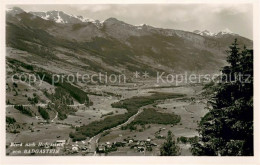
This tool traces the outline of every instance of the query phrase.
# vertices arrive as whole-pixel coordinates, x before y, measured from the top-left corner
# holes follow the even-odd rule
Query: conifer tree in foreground
[[[176,144],[171,131],[169,131],[168,134],[166,141],[162,146],[160,149],[160,155],[163,156],[175,156],[179,155],[180,151],[180,149]]]
[[[215,156],[219,155],[224,156],[248,156],[253,155],[253,50],[248,50],[246,47],[240,52],[236,39],[233,44],[229,47],[227,61],[231,65],[223,67],[222,73],[227,76],[222,76],[220,83],[217,84],[216,93],[213,99],[212,108],[202,119],[199,125],[200,141],[192,145],[192,150],[193,155],[210,155]]]

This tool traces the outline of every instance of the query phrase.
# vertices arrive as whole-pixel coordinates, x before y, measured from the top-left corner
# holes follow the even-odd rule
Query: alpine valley
[[[17,156],[42,156],[81,155],[135,156],[176,155],[189,156],[193,154],[191,148],[194,143],[200,144],[199,124],[202,120],[207,124],[205,134],[214,131],[207,125],[212,125],[214,117],[206,115],[212,107],[215,90],[217,85],[211,82],[206,83],[198,81],[192,83],[184,81],[179,77],[170,83],[157,82],[158,73],[164,73],[163,80],[186,73],[198,75],[219,73],[222,68],[228,65],[227,58],[231,44],[236,40],[245,55],[244,45],[251,50],[253,46],[253,41],[227,29],[214,33],[207,30],[202,31],[196,30],[192,32],[154,27],[146,24],[138,25],[132,25],[112,17],[101,21],[65,13],[57,10],[44,12],[26,12],[17,6],[6,10],[6,155]],[[217,122],[226,121],[234,125],[233,130],[237,130],[249,128],[240,126],[243,122],[222,118]],[[240,140],[230,142],[230,146],[243,144]],[[115,78],[120,79],[126,77],[125,81],[114,82]],[[74,80],[76,74],[87,75]],[[216,150],[208,153],[215,155],[221,153]],[[228,99],[223,105],[227,104],[233,99]],[[246,60],[250,61],[250,56],[245,56]],[[228,90],[239,89],[232,86]],[[226,96],[236,98],[236,94]],[[240,67],[249,68],[250,64]],[[170,148],[168,153],[166,147]]]

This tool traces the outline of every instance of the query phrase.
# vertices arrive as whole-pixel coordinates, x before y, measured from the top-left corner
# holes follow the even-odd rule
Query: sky
[[[253,8],[252,4],[110,4],[102,4],[98,5],[94,4],[84,5],[40,5],[13,5],[8,7],[16,6],[21,8],[26,11],[46,11],[55,10],[62,11],[69,14],[78,15],[102,21],[112,17],[117,18],[117,19],[133,25],[147,24],[155,27],[184,30],[187,31],[201,30],[208,30],[215,33],[227,28],[233,32],[250,39],[253,39]]]

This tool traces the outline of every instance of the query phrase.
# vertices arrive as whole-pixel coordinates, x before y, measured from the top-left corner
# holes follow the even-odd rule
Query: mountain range
[[[212,33],[206,30],[190,32],[186,31],[170,29],[156,28],[145,24],[137,26],[126,23],[115,18],[109,18],[103,21],[67,14],[62,11],[34,12],[26,12],[20,8],[15,7],[6,11],[6,37],[7,47],[11,49],[22,51],[25,55],[21,57],[17,56],[13,57],[26,63],[34,63],[51,72],[67,73],[74,72],[97,72],[101,71],[117,73],[130,73],[136,71],[147,71],[153,75],[158,71],[173,72],[181,72],[186,71],[200,73],[208,73],[217,72],[221,67],[225,65],[226,55],[226,50],[236,37],[241,47],[245,45],[251,49],[253,46],[253,41],[234,33],[227,29],[216,33]]]
[[[224,29],[216,33],[211,32],[207,30],[202,31],[196,30],[192,32],[203,36],[205,36],[218,37],[222,37],[222,36],[227,34],[231,35],[238,36],[240,35],[234,33],[230,30],[227,28],[225,29]]]

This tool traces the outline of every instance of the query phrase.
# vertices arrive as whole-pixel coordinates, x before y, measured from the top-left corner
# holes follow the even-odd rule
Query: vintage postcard
[[[90,164],[97,163],[108,163],[169,164],[180,163],[259,164],[259,113],[257,109],[257,76],[255,67],[259,66],[259,34],[258,30],[259,26],[259,1],[129,1],[29,1],[25,1],[6,1],[1,7],[1,34],[2,47],[1,58],[2,87],[1,132],[1,159],[4,164],[23,164],[35,162],[40,164],[63,163],[71,164],[78,163]]]

